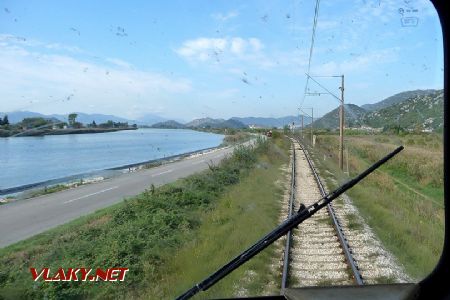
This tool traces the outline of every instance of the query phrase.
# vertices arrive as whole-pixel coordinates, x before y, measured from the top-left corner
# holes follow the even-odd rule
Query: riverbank
[[[277,223],[279,199],[282,191],[276,183],[282,178],[280,166],[288,162],[289,158],[285,153],[288,143],[280,148],[268,141],[253,149],[238,148],[233,155],[218,165],[208,168],[203,172],[161,187],[151,188],[137,196],[27,240],[0,250],[0,263],[3,267],[0,279],[0,294],[7,298],[19,298],[24,295],[33,298],[53,297],[58,298],[74,297],[91,298],[142,298],[169,299],[180,290],[197,282],[198,277],[203,277],[254,242]],[[119,285],[102,282],[90,283],[68,282],[64,284],[33,281],[29,273],[29,267],[67,268],[80,265],[92,268],[104,268],[119,265],[130,270],[123,282]],[[272,258],[270,248],[265,253],[253,259],[208,293],[208,297],[216,297],[225,295],[256,292],[265,288],[265,283],[271,281],[269,269]],[[184,262],[190,262],[189,272],[179,271]],[[201,253],[192,250],[196,243],[201,247]],[[250,273],[253,279],[245,283],[241,278],[248,278]],[[211,264],[200,263],[214,258]],[[249,232],[241,228],[253,228]],[[199,164],[189,163],[191,167]],[[215,236],[218,240],[207,237]]]
[[[223,142],[223,136],[186,130],[139,129],[99,134],[82,134],[58,135],[39,137],[24,137],[0,139],[0,148],[4,155],[0,155],[0,165],[9,172],[0,173],[0,194],[13,193],[25,189],[59,183],[67,180],[76,180],[86,175],[91,176],[108,169],[108,173],[113,173],[119,169],[132,168],[141,164],[156,162],[161,159],[165,159],[216,147]]]
[[[20,200],[48,194],[77,187],[83,185],[101,181],[127,173],[134,172],[145,169],[148,169],[185,159],[196,157],[217,151],[223,149],[229,148],[231,146],[222,146],[218,146],[171,156],[142,162],[120,166],[99,171],[75,175],[57,179],[34,183],[6,189],[0,189],[0,205],[17,200]]]
[[[56,135],[80,134],[97,133],[103,133],[120,131],[127,130],[135,130],[138,128],[130,127],[122,127],[118,128],[78,128],[56,129],[40,129],[34,130],[32,129],[20,132],[21,131],[17,131],[0,129],[0,137],[16,137],[33,136]]]
[[[136,172],[130,172],[94,183],[82,185],[75,188],[23,200],[15,201],[0,207],[0,218],[2,225],[0,229],[0,248],[28,238],[91,213],[118,203],[147,191],[165,184],[172,183],[182,178],[207,170],[212,166],[216,166],[224,159],[233,153],[234,148],[228,148],[200,156],[182,160],[148,169],[143,169]]]

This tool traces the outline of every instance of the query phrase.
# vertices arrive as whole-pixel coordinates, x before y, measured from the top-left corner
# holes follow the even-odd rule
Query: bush
[[[231,157],[222,161],[219,166],[211,166],[209,170],[188,177],[175,183],[152,189],[125,201],[117,206],[104,211],[81,221],[75,221],[62,229],[57,228],[52,232],[36,237],[0,254],[0,295],[13,295],[11,291],[19,291],[21,298],[123,298],[125,293],[135,290],[140,290],[149,282],[157,281],[153,274],[163,262],[163,254],[179,246],[189,239],[192,230],[199,226],[198,215],[213,208],[216,201],[228,186],[238,183],[257,162],[257,153],[267,149],[267,141],[260,140],[255,147],[237,147]],[[93,268],[120,267],[128,267],[127,280],[119,285],[103,282],[79,284],[79,282],[49,283],[33,282],[29,273],[29,265],[38,268],[45,266],[53,271],[62,268],[85,266]]]

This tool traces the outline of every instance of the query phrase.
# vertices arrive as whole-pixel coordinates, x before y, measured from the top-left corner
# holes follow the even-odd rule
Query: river
[[[0,138],[0,192],[11,188],[70,177],[89,173],[94,174],[103,170],[144,162],[218,146],[223,141],[223,135],[178,129],[140,129],[107,133],[87,134],[77,134],[53,136]]]

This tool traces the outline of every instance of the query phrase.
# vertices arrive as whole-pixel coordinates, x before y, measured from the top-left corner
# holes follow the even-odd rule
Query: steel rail
[[[192,287],[175,299],[179,300],[183,300],[191,298],[199,292],[207,290],[236,269],[251,259],[288,232],[312,216],[346,191],[354,186],[382,165],[388,161],[405,148],[400,146],[379,160],[361,173],[317,201],[307,207],[301,205],[299,210],[290,218],[286,220],[247,249],[234,258],[203,280]]]
[[[349,246],[346,238],[339,221],[332,206],[332,202],[327,205],[327,210],[332,220],[334,226],[337,233],[338,238],[342,248],[347,262],[352,272],[353,277],[357,285],[363,285],[364,283],[363,279],[358,266],[355,260],[352,255],[352,252]],[[327,195],[326,191],[311,159],[308,152],[300,141],[296,139],[299,144],[300,144],[309,165],[313,173],[318,186],[323,198]]]
[[[290,251],[292,236],[292,230],[290,230],[287,235],[285,248],[284,253],[284,257],[282,277],[281,286],[281,292],[282,294],[287,285],[288,276],[290,259],[289,260]],[[293,153],[292,157],[291,178],[290,196],[289,200],[288,219],[292,217],[293,208],[295,199],[295,179],[296,173],[295,175],[296,153],[295,144],[296,143],[292,142],[292,149]]]

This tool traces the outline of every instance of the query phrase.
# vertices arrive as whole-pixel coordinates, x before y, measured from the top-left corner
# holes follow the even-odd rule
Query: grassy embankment
[[[443,196],[443,151],[442,136],[429,134],[397,136],[381,135],[372,135],[349,136],[345,138],[345,146],[348,150],[350,176],[354,176],[374,162],[382,157],[402,143],[406,147],[402,152],[347,193],[351,198],[369,225],[381,240],[386,248],[392,252],[404,266],[408,274],[418,280],[429,274],[438,261],[443,245],[444,223]],[[318,135],[316,146],[313,151],[316,163],[330,188],[348,179],[338,168],[338,135]],[[344,156],[344,171],[346,168],[346,161]]]
[[[0,250],[0,294],[7,298],[68,298],[72,297],[103,298],[130,298],[167,299],[172,298],[203,278],[239,253],[276,225],[282,190],[275,182],[283,178],[282,166],[288,162],[287,150],[290,143],[281,138],[268,142],[260,142],[254,151],[238,147],[233,156],[217,166],[211,166],[209,170],[168,185],[145,192],[124,202],[79,219],[22,242]],[[203,297],[231,296],[239,292],[258,293],[278,274],[269,274],[269,265],[272,259],[273,249],[267,249],[264,253],[253,259],[210,290]],[[28,267],[49,267],[54,270],[58,268],[81,267],[97,268],[126,267],[131,268],[124,282],[33,282]]]
[[[253,137],[255,137],[255,134],[261,134],[261,133],[246,129],[221,128],[197,128],[193,130],[195,130],[199,131],[225,135],[224,139],[221,145],[219,146],[227,146],[234,145],[236,144],[245,142],[249,140]]]
[[[250,133],[242,131],[236,131],[231,134],[227,134],[224,138],[222,145],[223,146],[233,145],[235,144],[244,142],[249,140],[253,137],[252,136]]]

